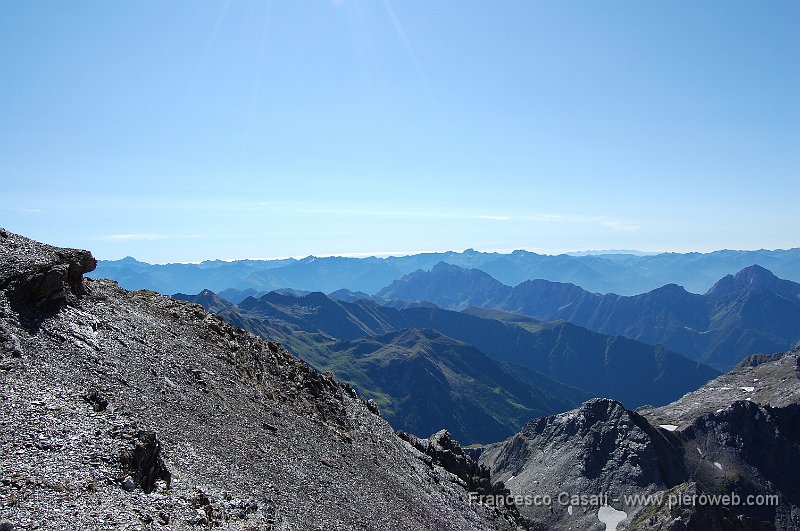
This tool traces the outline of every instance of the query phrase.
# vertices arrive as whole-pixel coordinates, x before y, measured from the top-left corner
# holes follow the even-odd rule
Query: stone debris
[[[444,480],[452,474],[430,464],[430,457],[405,442],[349,387],[308,367],[275,342],[264,341],[207,313],[198,305],[181,302],[147,291],[126,292],[113,281],[82,278],[96,263],[89,252],[51,247],[4,230],[0,247],[0,530],[126,529],[173,530],[211,528],[262,530],[348,529],[364,530],[427,529],[482,530],[518,528],[507,512],[474,505],[463,482]]]

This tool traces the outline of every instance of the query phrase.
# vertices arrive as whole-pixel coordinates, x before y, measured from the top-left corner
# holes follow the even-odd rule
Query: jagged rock
[[[62,249],[48,246],[18,235],[6,232],[6,237],[0,239],[4,252],[0,257],[0,287],[6,291],[11,302],[17,304],[26,304],[65,299],[69,296],[83,294],[82,275],[92,271],[96,268],[96,261],[89,251],[70,249]]]
[[[464,452],[458,442],[454,441],[447,430],[442,430],[425,439],[401,431],[397,433],[399,437],[407,441],[420,451],[431,458],[433,463],[442,467],[462,480],[468,490],[482,494],[497,492],[502,494],[503,488],[503,483],[493,484],[490,479],[490,472],[488,468],[479,464]]]
[[[425,440],[409,433],[398,431],[397,435],[402,439],[408,442],[430,459],[429,464],[441,467],[448,472],[458,478],[468,491],[475,494],[472,498],[476,503],[481,503],[495,505],[502,498],[505,515],[515,526],[523,528],[531,528],[531,523],[522,517],[510,497],[510,491],[506,489],[502,481],[492,482],[489,469],[485,466],[481,465],[465,452],[458,442],[453,439],[448,431],[443,429],[435,433]]]
[[[131,472],[136,485],[142,488],[145,493],[153,492],[157,481],[163,480],[169,488],[171,481],[171,474],[167,468],[161,456],[161,445],[154,432],[140,431],[134,436],[134,448],[123,453],[121,459],[123,469]]]
[[[796,371],[800,350],[781,355],[755,357],[677,401],[661,408],[645,407],[634,413],[613,400],[595,399],[568,413],[533,420],[518,434],[505,441],[482,449],[479,461],[492,469],[492,480],[502,480],[514,495],[548,494],[553,502],[518,506],[522,514],[550,528],[595,528],[601,525],[599,508],[604,504],[625,512],[621,529],[672,530],[725,530],[800,529],[800,485],[796,480],[800,467],[800,381]],[[640,497],[677,495],[681,493],[738,496],[740,500],[761,496],[761,503],[694,504],[681,508],[643,501]],[[594,499],[572,501],[571,495],[590,496],[601,493],[607,496]],[[557,497],[566,492],[565,504]]]
[[[86,393],[82,396],[85,401],[90,404],[95,412],[100,412],[105,411],[109,404],[108,400],[95,389],[91,389]]]
[[[729,508],[717,505],[689,504],[678,503],[679,500],[690,500],[705,494],[695,482],[681,484],[664,493],[663,503],[645,508],[637,518],[632,521],[625,529],[635,529],[639,531],[768,531],[774,530],[775,526],[770,523],[739,515]]]
[[[530,421],[519,434],[503,442],[484,447],[479,462],[492,470],[492,479],[503,481],[513,494],[549,496],[551,502],[522,505],[518,508],[523,516],[555,528],[571,526],[590,528],[599,524],[597,509],[605,500],[600,498],[576,505],[569,500],[572,495],[599,495],[607,492],[615,496],[651,493],[684,481],[689,475],[681,459],[683,447],[679,439],[668,432],[654,428],[641,416],[611,399],[592,399],[573,411]],[[622,508],[621,504],[609,503],[617,509]]]
[[[3,463],[0,485],[0,515],[20,527],[37,521],[43,530],[143,528],[142,517],[156,517],[147,527],[187,528],[201,507],[210,526],[235,529],[446,529],[483,530],[516,528],[504,512],[473,505],[463,484],[444,480],[449,473],[424,463],[421,453],[396,436],[388,423],[371,412],[350,387],[309,368],[276,342],[269,343],[222,321],[196,306],[145,291],[127,292],[111,281],[79,278],[92,262],[84,252],[58,249],[9,233],[0,239],[0,330],[4,345],[14,344],[25,370],[0,371],[0,451]],[[66,263],[66,296],[53,303],[35,297],[54,295],[45,282],[27,283]],[[91,389],[114,404],[99,415],[80,394],[92,396]],[[191,503],[200,486],[210,504],[194,508]],[[165,476],[164,458],[172,478],[170,489],[154,488]],[[126,475],[134,485],[133,493],[121,488]],[[3,345],[3,359],[9,359],[9,349]],[[136,484],[149,493],[136,495]]]

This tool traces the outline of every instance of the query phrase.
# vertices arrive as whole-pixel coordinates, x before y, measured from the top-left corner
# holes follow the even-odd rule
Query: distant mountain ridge
[[[447,308],[460,309],[470,306],[494,308],[527,315],[542,320],[564,320],[603,334],[620,335],[653,344],[662,344],[675,351],[723,370],[729,369],[749,354],[785,351],[800,342],[800,284],[779,278],[761,266],[753,265],[720,279],[703,295],[691,293],[676,284],[667,284],[649,292],[633,296],[593,293],[573,284],[536,280],[526,281],[512,288],[503,284],[482,271],[440,263],[429,272],[417,271],[395,281],[377,294],[382,298],[410,300],[424,299]]]
[[[513,286],[530,279],[542,279],[579,285],[591,292],[633,295],[649,291],[669,283],[680,284],[692,293],[704,293],[719,279],[757,262],[783,278],[800,282],[800,248],[785,250],[733,251],[718,251],[710,253],[666,253],[642,256],[631,254],[542,255],[520,250],[508,254],[479,252],[469,249],[463,252],[427,253],[387,258],[308,257],[303,259],[221,261],[217,260],[193,264],[151,265],[129,258],[111,261],[101,260],[92,276],[114,279],[127,289],[150,289],[164,294],[193,293],[208,289],[221,294],[225,289],[252,290],[256,293],[288,288],[329,293],[341,289],[373,294],[393,281],[420,269],[428,271],[440,262],[484,271],[505,284]]]
[[[127,292],[112,281],[83,278],[96,264],[90,252],[48,246],[0,228],[0,417],[0,530],[218,529],[235,530],[375,529],[380,531],[463,529],[487,531],[521,529],[514,514],[471,504],[469,491],[505,493],[503,486],[491,484],[487,469],[480,469],[445,432],[430,439],[428,449],[399,436],[352,387],[314,370],[274,342],[267,342],[198,307],[147,291]],[[206,303],[222,304],[212,292],[200,294]]]
[[[490,442],[506,436],[529,420],[550,411],[568,408],[586,394],[576,390],[569,391],[569,400],[548,394],[547,387],[564,388],[541,377],[511,372],[476,348],[429,329],[406,328],[377,337],[366,337],[331,344],[329,363],[338,366],[331,370],[340,377],[356,382],[364,378],[369,378],[369,387],[393,398],[381,407],[381,412],[393,425],[411,433],[429,434],[445,427],[464,442]]]
[[[197,295],[175,294],[175,298],[212,307],[224,307],[217,314],[235,325],[280,342],[320,371],[332,372],[355,387],[361,395],[377,402],[382,414],[399,430],[425,434],[447,427],[453,435],[468,443],[494,441],[510,435],[531,418],[570,408],[589,396],[586,392],[558,383],[533,370],[506,367],[474,347],[430,329],[413,327],[395,308],[384,308],[371,302],[343,303],[318,292],[300,297],[271,292],[258,299],[246,299],[238,308],[206,290]]]
[[[520,426],[520,418],[535,411],[563,411],[565,404],[575,405],[580,396],[612,396],[633,407],[645,404],[665,404],[716,376],[718,372],[665,349],[632,340],[595,333],[566,322],[539,323],[528,317],[504,313],[458,312],[432,307],[391,308],[366,299],[349,304],[318,292],[299,297],[272,292],[258,299],[249,298],[218,313],[222,317],[259,335],[279,341],[318,370],[330,371],[379,403],[394,427],[408,431],[434,428],[433,419],[441,420],[460,441],[471,442],[486,440],[491,435],[507,436]],[[467,414],[458,407],[445,408],[450,418],[425,405],[431,393],[441,393],[440,399],[453,404],[506,402],[506,406],[492,408],[493,414],[486,414],[485,406],[472,406]],[[430,379],[431,389],[419,386],[412,376],[409,353],[420,349],[428,353],[427,365],[416,360],[417,378],[424,380],[444,366],[447,376]],[[472,360],[470,366],[449,362],[442,355],[455,350]],[[478,402],[464,384],[471,380],[473,389],[499,389],[494,393],[486,393]],[[175,295],[182,299],[203,304],[217,304],[202,293],[196,296]],[[431,331],[437,339],[417,334],[403,336],[408,329]],[[417,338],[421,345],[398,344],[397,336]],[[477,432],[464,415],[486,428]],[[532,390],[508,393],[521,385],[520,380]],[[461,398],[451,403],[450,393]],[[410,415],[410,411],[419,412],[422,416]],[[475,364],[485,367],[475,372]],[[405,387],[394,386],[401,381]]]

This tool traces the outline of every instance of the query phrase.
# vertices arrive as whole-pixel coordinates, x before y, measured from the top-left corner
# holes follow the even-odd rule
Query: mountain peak
[[[707,295],[724,295],[733,292],[746,290],[756,288],[773,288],[782,281],[769,270],[759,265],[755,264],[742,269],[734,275],[727,275],[717,282],[707,293]]]
[[[468,270],[459,266],[442,261],[435,264],[431,270],[431,272],[442,272],[447,271],[449,272],[468,271]]]
[[[670,283],[662,286],[651,291],[653,292],[674,293],[687,293],[684,287],[674,283]]]
[[[771,283],[778,278],[769,270],[756,264],[754,264],[739,271],[734,277],[737,281],[744,282],[751,284],[756,284]]]
[[[42,521],[50,529],[112,529],[152,514],[176,529],[212,527],[250,529],[278,526],[293,529],[364,528],[366,522],[375,529],[515,529],[504,514],[471,502],[467,484],[445,481],[427,458],[400,440],[386,421],[349,386],[312,369],[277,343],[258,338],[195,306],[148,291],[126,292],[112,281],[82,278],[96,265],[90,252],[48,246],[0,229],[0,368],[3,390],[3,508],[0,529],[27,527],[25,522]],[[297,492],[320,492],[311,511]],[[68,513],[57,509],[63,497],[75,502]],[[291,473],[273,465],[284,461],[292,455]],[[347,494],[348,511],[342,511],[342,491]],[[443,436],[435,440],[443,447],[451,440]],[[215,296],[205,289],[197,296]],[[19,503],[4,504],[18,495]]]
[[[423,328],[409,327],[389,334],[388,337],[394,336],[393,341],[395,343],[410,346],[416,345],[417,343],[438,342],[457,343],[457,341],[444,335],[440,332],[436,330],[428,328]]]
[[[172,295],[173,299],[185,301],[199,304],[210,311],[215,312],[219,312],[232,306],[232,303],[224,299],[209,289],[204,289],[196,295],[191,295],[179,293]]]
[[[632,423],[630,419],[632,412],[627,409],[617,400],[606,398],[594,398],[585,402],[576,409],[547,417],[541,417],[530,421],[523,429],[522,433],[528,436],[540,435],[547,430],[565,430],[572,433],[590,431],[594,425],[609,423],[619,423],[621,419],[628,418],[628,423]]]

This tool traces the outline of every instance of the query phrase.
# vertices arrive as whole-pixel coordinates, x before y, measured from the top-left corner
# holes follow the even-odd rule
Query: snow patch
[[[722,465],[718,462],[714,462],[714,466],[718,468],[720,470],[722,470]]]
[[[678,428],[677,427],[676,425],[668,424],[663,424],[659,426],[668,431],[674,431]]]
[[[616,531],[619,524],[627,518],[627,514],[623,511],[619,511],[608,505],[604,505],[599,508],[597,516],[598,520],[605,525],[605,531]]]
[[[755,389],[755,387],[749,386],[743,386],[740,388],[746,392],[753,392]]]

